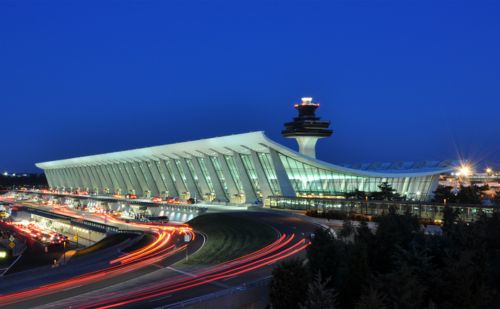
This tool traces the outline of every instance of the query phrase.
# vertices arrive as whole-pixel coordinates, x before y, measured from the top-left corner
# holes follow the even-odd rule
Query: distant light
[[[5,251],[0,251],[0,258],[3,259],[7,257],[7,252]]]
[[[8,172],[4,172],[3,175],[4,176],[8,176],[9,175]]]
[[[458,176],[468,177],[472,175],[473,173],[473,171],[472,167],[468,164],[462,164],[459,169],[457,173],[455,174]]]
[[[493,172],[492,168],[488,168],[490,167],[486,168],[486,173],[488,174],[492,174]]]

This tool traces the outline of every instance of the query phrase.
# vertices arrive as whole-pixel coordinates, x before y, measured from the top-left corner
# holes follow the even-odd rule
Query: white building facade
[[[162,197],[194,198],[208,202],[225,202],[241,204],[260,204],[266,197],[275,196],[295,197],[300,196],[323,196],[328,197],[343,196],[356,190],[367,192],[378,191],[378,185],[383,182],[387,182],[400,194],[414,200],[429,200],[438,183],[440,174],[452,171],[452,162],[432,162],[398,163],[387,165],[348,167],[327,163],[299,153],[269,139],[264,133],[259,131],[159,146],[39,163],[35,165],[44,170],[50,187],[54,189],[69,191],[86,191],[98,194],[136,194],[139,198]]]

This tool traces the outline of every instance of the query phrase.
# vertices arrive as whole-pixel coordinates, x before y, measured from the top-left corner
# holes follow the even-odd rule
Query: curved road
[[[155,250],[138,253],[130,253],[115,261],[117,269],[108,269],[70,279],[68,283],[60,282],[55,286],[49,286],[19,293],[0,296],[0,307],[25,308],[37,307],[44,308],[110,308],[115,307],[146,308],[154,308],[229,288],[270,275],[276,261],[301,253],[308,246],[308,236],[317,226],[301,219],[284,213],[243,211],[232,213],[233,216],[241,216],[269,224],[279,231],[280,237],[273,243],[252,253],[221,264],[201,268],[176,263],[186,258],[185,246],[177,247],[164,238],[164,244]],[[188,252],[193,253],[203,245],[204,239],[198,234],[188,246]],[[164,232],[169,235],[175,231]],[[158,231],[160,238],[163,231]]]

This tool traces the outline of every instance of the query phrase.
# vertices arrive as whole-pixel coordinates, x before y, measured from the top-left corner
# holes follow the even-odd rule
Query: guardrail
[[[17,206],[18,210],[23,210],[33,214],[48,218],[54,219],[65,220],[70,222],[70,224],[76,226],[92,230],[98,232],[104,232],[102,233],[110,232],[114,232],[118,233],[122,231],[117,227],[105,224],[83,219],[78,219],[73,217],[60,214],[52,212],[23,205],[24,206]]]
[[[198,211],[202,212],[207,211],[207,207],[201,206],[197,204],[175,204],[163,202],[154,202],[149,200],[141,199],[135,199],[117,198],[110,196],[88,195],[63,194],[59,193],[48,193],[33,191],[20,191],[18,190],[14,192],[21,193],[29,194],[46,195],[53,196],[61,198],[70,198],[99,201],[104,202],[126,203],[131,204],[142,205],[150,207],[170,207],[181,208],[187,210],[194,211]]]
[[[154,309],[169,309],[184,308],[215,299],[244,292],[255,288],[267,286],[271,283],[272,276],[268,276],[263,278],[223,290],[208,294],[170,304],[163,306],[157,307]]]

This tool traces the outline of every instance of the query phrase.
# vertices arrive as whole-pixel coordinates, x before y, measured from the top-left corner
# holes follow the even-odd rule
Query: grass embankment
[[[277,238],[277,234],[273,228],[268,225],[249,218],[244,218],[227,214],[216,213],[199,216],[188,222],[195,230],[204,233],[207,238],[205,245],[189,258],[188,264],[201,264],[205,265],[221,263],[255,251],[269,244]]]

